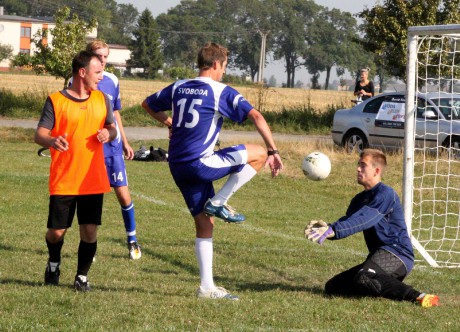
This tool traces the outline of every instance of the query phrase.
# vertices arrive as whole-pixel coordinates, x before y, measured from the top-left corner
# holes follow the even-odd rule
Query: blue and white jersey
[[[405,264],[408,271],[412,269],[414,260],[414,256],[411,242],[409,237],[402,207],[398,196],[394,189],[380,182],[369,190],[361,192],[352,199],[345,216],[334,222],[331,226],[335,233],[334,239],[340,239],[359,232],[363,232],[366,244],[370,253],[374,253],[377,249],[383,249],[392,253],[401,259]]]
[[[251,104],[245,100],[241,94],[233,88],[207,77],[198,77],[198,78],[178,81],[145,99],[151,110],[156,112],[172,110],[172,133],[169,146],[169,162],[179,163],[192,161],[212,154],[225,117],[240,124],[246,119],[248,114],[253,108]]]
[[[106,94],[109,98],[111,102],[114,112],[121,110],[121,100],[119,88],[119,83],[118,78],[114,74],[103,71],[103,78],[98,84],[98,89]],[[123,147],[120,133],[118,125],[115,118],[114,118],[117,131],[117,137],[112,141],[104,144],[104,157],[110,157],[116,155],[123,155]]]

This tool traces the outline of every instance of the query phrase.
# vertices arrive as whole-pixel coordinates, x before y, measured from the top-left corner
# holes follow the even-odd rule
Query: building
[[[13,47],[13,54],[15,55],[19,53],[26,53],[32,55],[34,51],[31,39],[40,29],[51,29],[55,27],[54,22],[44,19],[36,19],[28,17],[23,17],[11,15],[3,15],[3,7],[0,7],[0,43],[4,45],[9,45]],[[0,70],[8,70],[10,60],[5,60],[0,63]],[[50,43],[51,35],[48,40],[44,40],[44,43]]]
[[[4,15],[3,9],[0,5],[0,43],[4,45],[11,45],[13,48],[13,55],[20,53],[34,54],[34,46],[31,40],[38,30],[51,29],[55,28],[55,23],[52,19],[24,17],[12,15]],[[122,72],[126,69],[126,63],[129,58],[131,53],[127,47],[122,45],[109,44],[110,50],[110,54],[107,62]],[[10,67],[10,60],[0,61],[0,71],[7,71]],[[87,37],[88,41],[97,38],[97,29],[95,27]],[[48,33],[48,39],[43,40],[45,44],[52,42],[52,36]]]

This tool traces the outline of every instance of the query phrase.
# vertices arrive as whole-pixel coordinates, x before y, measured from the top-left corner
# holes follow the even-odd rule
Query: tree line
[[[324,72],[326,77],[323,87],[328,88],[330,76],[334,68],[340,78],[346,71],[356,74],[361,67],[369,67],[379,78],[381,87],[390,78],[405,79],[407,30],[408,26],[460,23],[460,0],[386,0],[357,14],[362,24],[350,13],[317,5],[313,0],[233,0],[230,6],[227,0],[182,0],[180,4],[155,18],[147,8],[140,14],[133,5],[119,4],[113,0],[94,0],[89,2],[82,0],[4,0],[5,14],[40,17],[56,15],[56,9],[67,5],[71,15],[75,14],[86,22],[97,21],[98,36],[107,42],[129,46],[132,54],[127,66],[144,68],[144,75],[153,79],[164,65],[170,68],[194,68],[196,52],[204,43],[211,40],[226,45],[230,50],[229,67],[241,70],[255,80],[259,70],[260,54],[262,38],[266,38],[265,51],[275,60],[283,60],[286,73],[286,87],[294,87],[297,69],[303,67],[310,73],[313,88],[320,88],[319,77]]]

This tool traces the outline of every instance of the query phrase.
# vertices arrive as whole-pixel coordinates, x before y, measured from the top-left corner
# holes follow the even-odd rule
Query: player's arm
[[[162,111],[158,112],[154,112],[149,106],[146,100],[144,100],[141,105],[146,111],[147,113],[159,122],[163,124],[169,128],[171,128],[172,124],[172,119],[166,112]]]
[[[111,104],[110,102],[107,102],[107,96],[106,98],[106,104],[107,112],[105,121],[103,129],[97,131],[97,137],[98,141],[102,143],[106,143],[114,140],[117,136],[117,131],[116,127],[114,123],[114,116]]]
[[[69,144],[67,140],[67,133],[56,137],[51,136],[51,131],[54,127],[55,117],[54,112],[54,108],[50,98],[48,97],[42,110],[41,116],[35,132],[34,141],[38,144],[46,148],[52,148],[60,152],[63,152],[69,149]]]
[[[266,121],[263,116],[258,110],[252,109],[247,116],[254,124],[257,130],[263,139],[267,148],[269,154],[266,161],[266,165],[269,164],[273,176],[277,176],[282,168],[283,168],[283,164],[273,139],[272,133]]]
[[[378,203],[380,204],[365,205],[348,217],[346,218],[342,217],[339,221],[333,223],[331,226],[335,234],[335,239],[340,239],[345,238],[354,234],[361,232],[374,226],[378,223],[384,218],[385,214],[384,209],[382,209],[384,202]]]
[[[134,151],[130,145],[126,136],[122,122],[121,116],[119,111],[118,110],[114,110],[114,116],[118,125],[119,130],[123,145],[123,148],[126,158],[130,160],[133,159],[134,155]]]
[[[49,129],[44,127],[38,126],[36,130],[34,139],[36,143],[46,148],[53,148],[58,151],[61,152],[68,150],[69,146],[67,139],[67,133],[61,136],[56,137],[52,137]]]

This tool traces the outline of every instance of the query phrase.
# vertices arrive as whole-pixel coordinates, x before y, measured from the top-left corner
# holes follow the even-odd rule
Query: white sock
[[[200,286],[205,289],[211,289],[215,288],[213,277],[212,267],[213,257],[213,238],[196,238],[195,245],[195,251],[198,262],[200,274],[200,278],[201,282]]]
[[[59,263],[57,262],[49,262],[51,272],[55,272],[57,267],[59,266]]]
[[[211,200],[212,204],[217,206],[221,206],[227,203],[227,202],[233,194],[245,184],[251,180],[257,173],[257,172],[253,167],[248,164],[246,164],[240,172],[230,174],[226,182],[223,186],[218,192]]]

